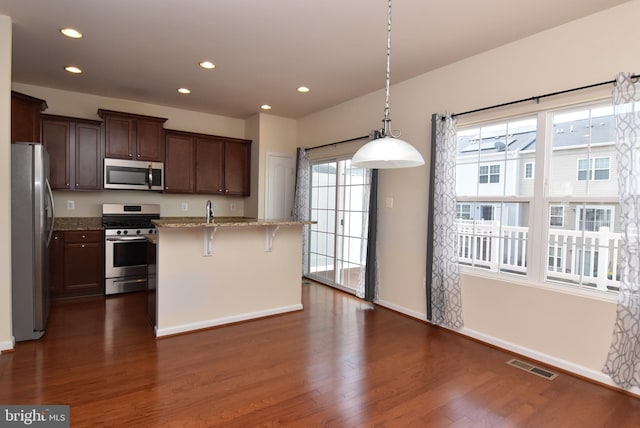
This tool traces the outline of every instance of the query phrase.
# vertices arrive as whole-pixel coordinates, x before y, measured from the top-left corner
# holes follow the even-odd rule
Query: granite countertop
[[[59,217],[55,218],[54,225],[54,231],[63,231],[86,230],[103,230],[102,219],[101,217]]]
[[[157,227],[178,228],[209,227],[238,227],[261,226],[297,225],[316,223],[311,221],[283,220],[259,219],[243,217],[221,217],[215,218],[212,222],[207,224],[204,217],[167,217],[152,221]]]

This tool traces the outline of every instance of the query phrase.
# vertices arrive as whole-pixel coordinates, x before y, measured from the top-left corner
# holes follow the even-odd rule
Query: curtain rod
[[[355,141],[367,138],[369,138],[369,134],[365,136],[357,137],[332,143],[322,145],[308,148],[304,149],[307,150],[307,151],[331,146],[336,146],[336,145]]]
[[[577,91],[610,84],[615,84],[617,80],[612,80],[588,85],[574,88],[550,93],[504,103],[463,112],[461,113],[452,114],[451,117],[456,117],[497,108],[503,107],[511,105],[525,102],[534,101],[539,102],[540,99]],[[630,77],[633,79],[640,77],[640,75],[634,75]]]

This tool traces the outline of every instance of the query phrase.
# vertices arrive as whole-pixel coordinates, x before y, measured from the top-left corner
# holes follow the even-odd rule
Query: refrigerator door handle
[[[48,231],[47,246],[48,246],[51,240],[53,232],[54,227],[55,215],[55,211],[54,200],[51,187],[49,182],[48,179],[45,179],[46,188],[47,190],[51,208],[51,215],[50,224],[48,227]]]

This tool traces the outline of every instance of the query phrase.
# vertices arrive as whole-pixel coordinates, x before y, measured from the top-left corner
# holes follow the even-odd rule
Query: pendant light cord
[[[391,42],[391,35],[392,13],[392,1],[390,0],[388,2],[387,48],[386,59],[386,99],[385,104],[384,117],[383,121],[384,127],[382,130],[382,137],[391,136],[390,123],[390,106],[389,102],[390,94],[390,64]]]

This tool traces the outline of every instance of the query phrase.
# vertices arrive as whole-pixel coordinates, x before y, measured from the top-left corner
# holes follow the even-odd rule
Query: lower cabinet
[[[104,245],[103,232],[99,230],[86,230],[84,231],[72,231],[54,232],[49,247],[49,276],[51,293],[53,298],[71,297],[95,295],[104,295]]]

